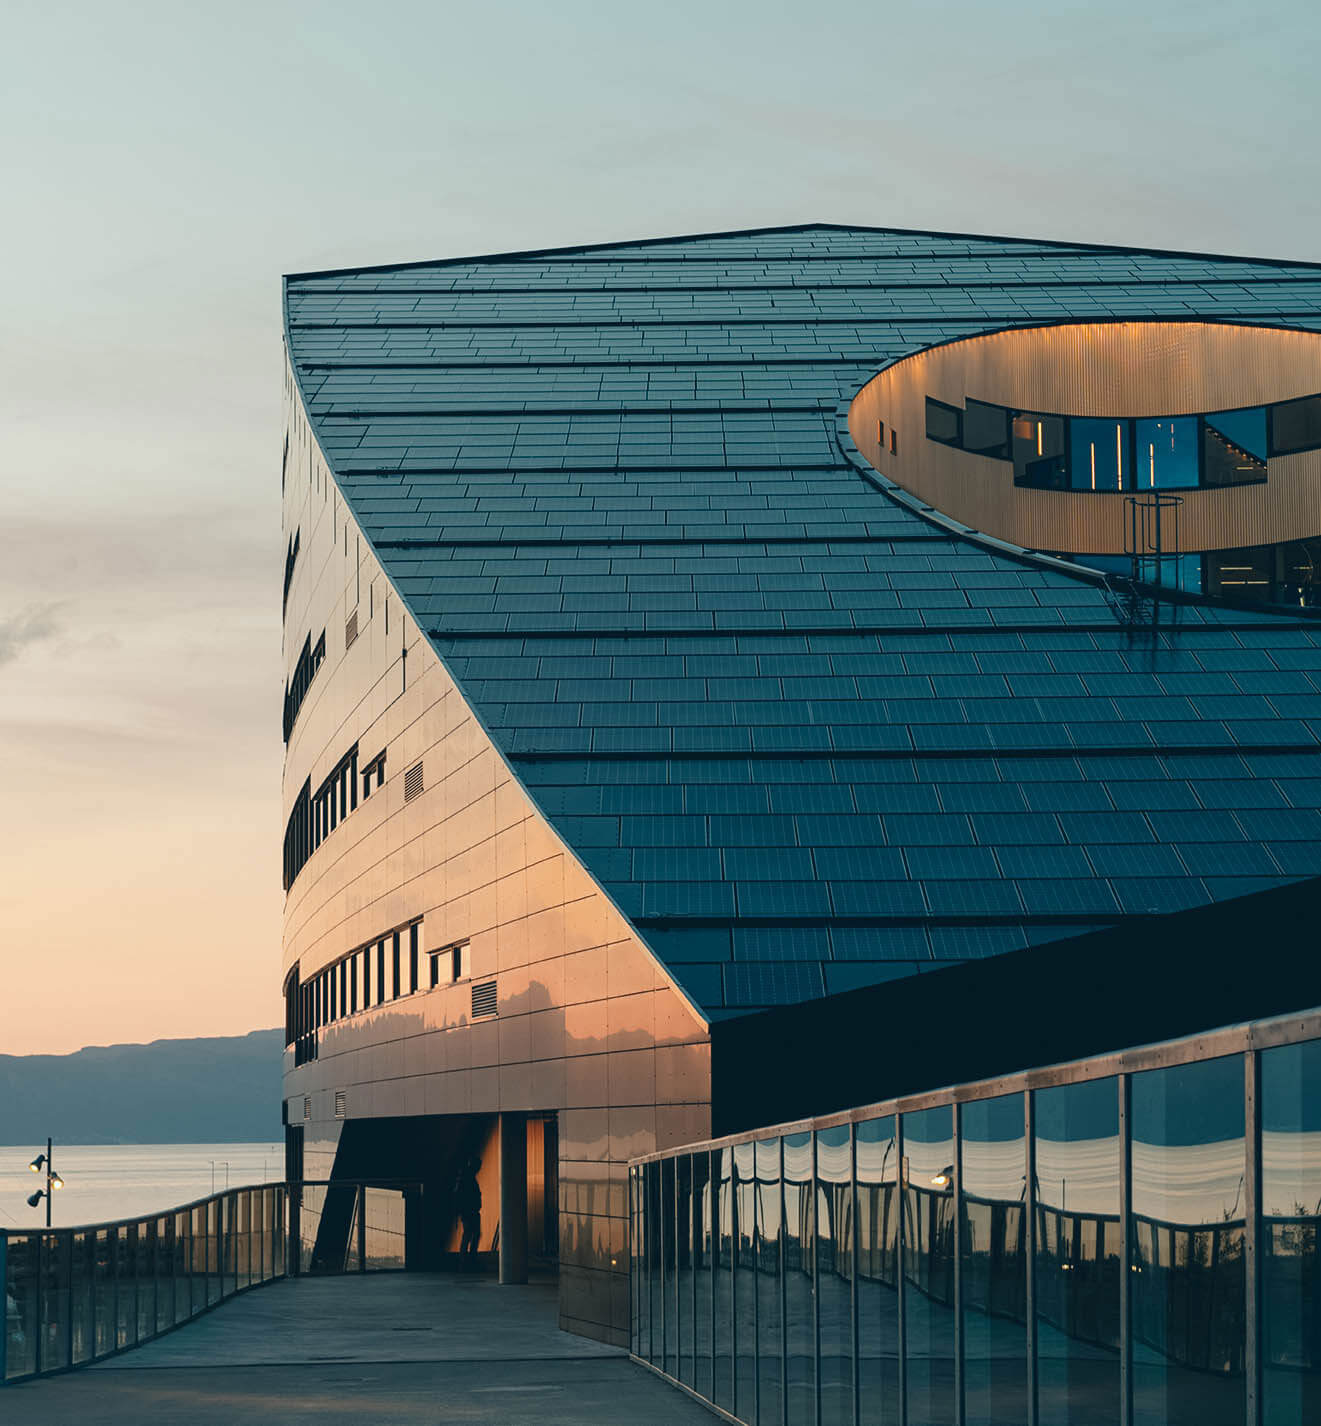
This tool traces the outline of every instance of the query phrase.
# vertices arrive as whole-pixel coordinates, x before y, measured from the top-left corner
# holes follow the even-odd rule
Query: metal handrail
[[[369,1271],[367,1189],[420,1195],[422,1183],[403,1179],[317,1179],[240,1185],[156,1211],[113,1220],[62,1227],[0,1228],[0,1282],[4,1288],[5,1317],[0,1334],[0,1385],[84,1366],[141,1345],[184,1325],[243,1291],[300,1274],[304,1250],[302,1220],[307,1189],[338,1190],[355,1195],[338,1269],[324,1256],[315,1260],[317,1272]],[[238,1224],[240,1198],[255,1193],[262,1194],[255,1224],[249,1199],[245,1225]],[[200,1231],[193,1232],[193,1217],[201,1209],[205,1215]]]

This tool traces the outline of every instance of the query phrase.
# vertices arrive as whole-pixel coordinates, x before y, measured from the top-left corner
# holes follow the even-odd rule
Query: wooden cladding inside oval
[[[471,1018],[496,1015],[497,1011],[497,983],[493,980],[473,985],[471,989]]]
[[[424,789],[423,772],[423,763],[420,761],[406,771],[404,785],[404,796],[405,802],[411,801],[422,793]]]

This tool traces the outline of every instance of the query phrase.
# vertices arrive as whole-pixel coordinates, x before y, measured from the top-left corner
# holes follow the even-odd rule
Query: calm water
[[[279,1180],[283,1177],[283,1147],[277,1143],[225,1143],[211,1144],[95,1146],[55,1145],[53,1159],[66,1187],[53,1194],[53,1226],[74,1226],[161,1212],[212,1193],[226,1188]],[[45,1202],[29,1209],[25,1198],[44,1183],[44,1177],[31,1173],[26,1166],[45,1145],[0,1146],[0,1227],[36,1227],[44,1225]]]

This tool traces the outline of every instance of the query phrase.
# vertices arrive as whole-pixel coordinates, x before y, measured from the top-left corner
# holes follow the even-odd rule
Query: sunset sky
[[[5,512],[0,578],[0,744],[3,767],[0,1053],[63,1052],[88,1044],[246,1031],[280,1021],[280,521],[280,274],[292,271],[815,220],[998,233],[1321,259],[1315,56],[1320,29],[1315,4],[1060,3],[1000,7],[975,0],[921,5],[736,3],[298,4],[11,4],[6,11],[4,295],[0,356]]]

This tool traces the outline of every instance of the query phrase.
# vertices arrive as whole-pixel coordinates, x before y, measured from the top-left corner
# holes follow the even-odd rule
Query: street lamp
[[[28,1206],[36,1207],[44,1197],[46,1201],[46,1225],[48,1229],[51,1225],[51,1196],[53,1192],[63,1188],[64,1182],[58,1173],[53,1169],[52,1152],[52,1141],[47,1139],[46,1153],[37,1155],[28,1165],[30,1172],[41,1173],[44,1168],[46,1183],[44,1189],[39,1189],[27,1197]]]

